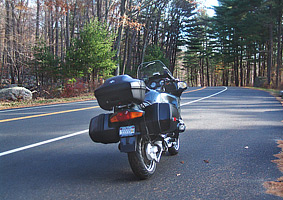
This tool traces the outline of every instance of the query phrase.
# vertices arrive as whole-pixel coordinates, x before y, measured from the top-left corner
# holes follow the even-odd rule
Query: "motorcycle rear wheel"
[[[137,145],[136,150],[137,151],[128,153],[128,158],[131,168],[133,172],[139,179],[143,180],[147,179],[153,175],[156,169],[156,162],[153,160],[149,160],[146,155],[146,145],[151,142],[143,136],[139,136],[138,138],[137,136]]]
[[[180,145],[180,141],[179,136],[178,136],[173,143],[172,147],[168,148],[168,151],[170,155],[177,155],[179,151]]]

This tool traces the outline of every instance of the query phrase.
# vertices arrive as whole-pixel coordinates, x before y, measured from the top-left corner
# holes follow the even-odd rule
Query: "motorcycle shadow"
[[[61,175],[68,179],[72,179],[81,182],[100,183],[113,182],[124,182],[133,181],[137,180],[137,179],[132,172],[130,166],[128,162],[127,154],[122,154],[115,149],[107,152],[99,152],[95,151],[81,154],[79,156],[68,159],[65,164],[68,167],[65,167],[64,171]]]
[[[112,147],[109,145],[106,151],[97,151],[97,148],[93,148],[93,151],[81,154],[73,155],[69,157],[65,157],[64,166],[60,166],[65,169],[61,171],[60,177],[68,180],[72,179],[83,183],[88,182],[92,184],[99,183],[121,183],[136,182],[141,181],[133,173],[129,164],[127,154],[121,153],[116,150],[116,146]],[[168,162],[171,162],[172,158],[175,158],[179,156],[170,156],[169,152],[164,152],[161,158],[160,163],[157,164],[157,170],[154,176],[158,176],[159,173],[163,173],[162,171],[166,169]]]

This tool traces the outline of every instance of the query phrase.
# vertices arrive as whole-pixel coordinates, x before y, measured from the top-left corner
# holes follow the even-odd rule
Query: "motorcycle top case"
[[[95,97],[96,97],[101,108],[105,110],[112,110],[114,106],[131,104],[132,103],[142,103],[145,97],[146,87],[145,83],[141,80],[137,79],[133,79],[133,78],[127,75],[121,75],[119,76],[113,77],[106,80],[104,84],[97,89],[95,91]]]
[[[120,141],[120,139],[118,131],[115,127],[111,127],[110,122],[109,124],[109,119],[112,114],[101,114],[91,119],[89,127],[89,135],[90,137],[94,142],[106,144],[112,143],[116,143]]]
[[[154,134],[167,133],[173,132],[178,129],[177,128],[178,123],[177,120],[178,120],[180,116],[177,108],[173,104],[165,103],[155,103],[145,108],[145,114],[146,112],[145,117],[146,125],[148,129],[150,134]]]

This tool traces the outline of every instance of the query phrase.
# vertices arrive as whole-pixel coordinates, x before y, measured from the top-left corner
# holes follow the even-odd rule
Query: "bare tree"
[[[116,54],[115,59],[116,60],[118,61],[120,53],[121,45],[122,34],[124,26],[124,24],[126,17],[125,15],[126,7],[127,0],[121,0],[120,13],[120,18],[118,32],[116,40],[114,47],[114,50],[116,50]],[[115,75],[119,75],[119,61],[118,64],[117,68],[115,72]]]

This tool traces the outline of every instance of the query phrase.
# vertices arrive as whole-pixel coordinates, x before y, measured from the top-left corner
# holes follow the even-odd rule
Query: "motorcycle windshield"
[[[165,76],[173,77],[170,71],[169,70],[161,61],[157,60],[158,61],[152,61],[143,63],[139,65],[137,75],[138,79],[141,79],[145,81],[150,79],[151,77],[158,76],[162,76],[167,77]]]

